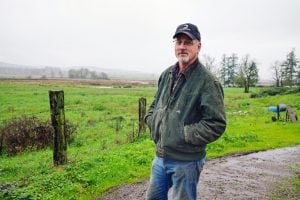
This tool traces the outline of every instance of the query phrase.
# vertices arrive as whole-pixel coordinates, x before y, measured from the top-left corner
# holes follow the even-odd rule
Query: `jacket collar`
[[[187,81],[189,79],[193,71],[197,66],[200,63],[198,57],[196,60],[183,71],[181,72]],[[172,66],[169,72],[171,76],[174,72],[175,74],[176,69],[177,71],[179,67],[178,61],[174,66],[173,64],[173,68]]]

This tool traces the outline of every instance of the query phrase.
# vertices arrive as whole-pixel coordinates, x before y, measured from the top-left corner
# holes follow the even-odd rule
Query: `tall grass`
[[[23,114],[36,116],[43,119],[49,119],[50,115],[48,95],[48,89],[62,89],[65,93],[65,114],[67,119],[78,126],[77,132],[74,141],[68,148],[68,164],[58,167],[53,167],[52,153],[50,149],[35,152],[29,151],[13,157],[2,155],[0,159],[0,199],[90,199],[97,198],[104,192],[111,187],[126,183],[130,183],[148,178],[151,162],[154,155],[154,144],[149,139],[147,132],[134,142],[128,139],[132,133],[137,131],[138,109],[138,98],[146,96],[148,106],[152,100],[156,89],[155,87],[107,88],[100,88],[76,85],[52,85],[40,83],[38,84],[22,82],[0,82],[0,124],[7,120],[17,117]],[[275,114],[267,111],[266,107],[284,103],[291,106],[296,113],[300,113],[300,93],[279,96],[265,97],[257,99],[249,98],[249,94],[244,94],[243,89],[235,88],[225,88],[225,101],[228,125],[226,131],[220,139],[208,146],[208,159],[236,152],[247,152],[300,144],[300,123],[295,123],[280,121],[272,122],[271,117]],[[119,116],[123,118],[120,130],[116,129],[116,120]]]

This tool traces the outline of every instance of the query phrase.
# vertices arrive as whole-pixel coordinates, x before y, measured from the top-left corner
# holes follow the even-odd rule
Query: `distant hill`
[[[26,78],[30,79],[39,78],[69,78],[69,70],[74,70],[87,69],[91,72],[95,74],[107,74],[108,79],[119,80],[147,81],[152,80],[157,80],[159,75],[142,72],[136,71],[132,71],[121,69],[115,69],[101,68],[93,66],[69,66],[65,67],[49,66],[36,66],[22,65],[0,62],[0,78]]]

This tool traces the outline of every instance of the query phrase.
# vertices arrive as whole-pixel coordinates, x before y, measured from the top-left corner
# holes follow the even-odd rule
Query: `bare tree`
[[[258,81],[258,71],[257,64],[254,60],[250,60],[249,55],[245,55],[247,56],[243,57],[241,62],[239,66],[239,72],[237,77],[237,81],[240,85],[244,86],[244,92],[247,93],[249,92],[249,87],[255,85]]]
[[[277,87],[282,87],[283,85],[283,68],[282,64],[278,61],[274,62],[271,66],[271,68],[273,75],[273,79],[275,80],[276,86]]]
[[[204,54],[203,57],[203,63],[206,68],[214,75],[217,77],[217,66],[215,62],[215,58],[208,55],[209,54]]]

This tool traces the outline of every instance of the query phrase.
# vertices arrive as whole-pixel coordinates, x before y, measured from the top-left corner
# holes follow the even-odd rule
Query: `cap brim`
[[[179,34],[183,34],[187,35],[190,39],[195,40],[193,39],[198,39],[190,33],[188,32],[183,31],[179,31],[178,33],[177,31],[173,37],[173,39],[177,37]]]

